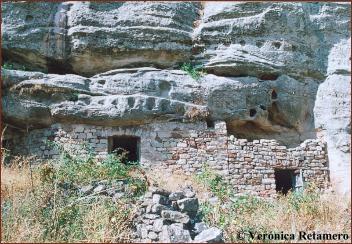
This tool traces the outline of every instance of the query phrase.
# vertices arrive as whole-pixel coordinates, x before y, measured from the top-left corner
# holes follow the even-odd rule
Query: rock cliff
[[[228,132],[240,138],[255,139],[265,138],[276,139],[289,146],[296,146],[306,139],[320,137],[327,141],[332,181],[342,192],[350,192],[350,98],[351,94],[350,79],[350,5],[335,3],[204,3],[186,2],[164,3],[159,2],[147,3],[117,2],[113,3],[79,2],[46,3],[8,2],[2,4],[2,56],[5,64],[2,69],[2,105],[4,122],[25,129],[47,127],[54,123],[84,123],[100,125],[138,125],[158,121],[184,121],[205,120],[209,122],[220,120],[226,121]],[[201,67],[207,73],[195,78],[179,68],[184,63],[190,63],[195,67]]]

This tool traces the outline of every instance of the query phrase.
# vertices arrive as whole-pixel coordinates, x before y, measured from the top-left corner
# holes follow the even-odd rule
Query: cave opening
[[[295,188],[296,182],[296,178],[294,172],[294,170],[288,169],[276,169],[275,171],[275,175],[276,191],[285,195],[290,191],[293,191]]]
[[[128,136],[124,135],[122,136],[113,136],[108,138],[108,152],[110,153],[114,153],[118,155],[126,154],[127,152],[126,158],[123,163],[131,162],[135,162],[140,160],[140,137],[134,136]]]
[[[256,109],[250,109],[249,113],[250,115],[250,117],[254,117],[255,116],[257,112]]]

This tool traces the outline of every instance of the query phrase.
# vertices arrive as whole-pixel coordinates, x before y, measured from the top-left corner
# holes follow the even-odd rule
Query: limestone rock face
[[[275,139],[288,146],[297,146],[304,140],[321,136],[327,141],[333,182],[340,185],[345,191],[349,191],[350,143],[350,45],[350,5],[338,3],[268,3],[246,2],[214,3],[178,2],[172,3],[157,2],[137,3],[127,2],[99,3],[89,2],[33,3],[20,1],[2,3],[2,43],[3,59],[7,65],[2,68],[3,88],[2,105],[4,122],[27,129],[49,126],[54,123],[84,123],[113,126],[137,125],[160,121],[175,121],[192,122],[196,120],[214,121],[221,120],[226,122],[228,132],[238,138],[255,139]],[[178,67],[184,63],[191,63],[195,67],[199,65],[208,73],[196,80]]]
[[[336,41],[336,38],[347,37],[351,34],[346,30],[350,29],[349,6],[338,4],[312,3],[313,4],[299,3],[256,3],[252,2],[242,3],[209,3],[205,4],[199,26],[195,30],[194,34],[195,44],[200,52],[196,56],[210,72],[220,75],[233,76],[244,76],[248,75],[266,78],[274,77],[279,74],[284,74],[301,79],[308,77],[323,79],[326,72],[328,51]]]
[[[198,17],[199,4],[183,2],[175,3],[142,3],[136,4],[132,2],[105,3],[85,2],[39,3],[3,3],[3,48],[7,55],[19,62],[24,62],[31,67],[44,69],[50,72],[70,70],[72,72],[87,75],[92,75],[118,67],[155,65],[159,67],[169,67],[179,62],[185,61],[191,56],[193,23]]]
[[[199,80],[195,80],[184,72],[176,70],[161,70],[153,68],[140,68],[138,69],[124,69],[114,70],[88,78],[70,74],[62,75],[7,70],[3,69],[4,87],[7,95],[3,97],[5,118],[21,126],[29,127],[48,126],[51,122],[86,123],[105,125],[121,125],[142,124],[157,120],[182,120],[190,122],[195,119],[206,120],[224,120],[228,122],[228,130],[233,134],[244,137],[263,138],[277,138],[287,144],[299,144],[300,140],[312,137],[314,129],[313,116],[314,97],[318,86],[317,82],[311,81],[302,82],[285,75],[280,76],[277,80],[262,82],[254,77],[221,77],[210,74],[203,77]],[[18,115],[15,110],[23,107],[28,112]],[[281,133],[286,133],[285,137],[281,137]]]
[[[348,193],[351,179],[351,133],[351,63],[351,39],[346,39],[336,44],[330,52],[328,66],[328,77],[319,87],[314,109],[315,117],[315,124],[318,131],[318,136],[322,137],[326,140],[328,147],[328,153],[330,162],[331,181],[341,193]]]
[[[60,3],[40,2],[33,3],[23,2],[21,3],[2,3],[2,50],[4,56],[17,62],[25,65],[29,68],[42,70],[46,70],[49,64],[61,61],[65,58],[66,54],[62,52],[63,48],[57,45],[63,45],[63,41],[58,40],[67,34],[63,28],[54,25],[56,13],[57,13]]]

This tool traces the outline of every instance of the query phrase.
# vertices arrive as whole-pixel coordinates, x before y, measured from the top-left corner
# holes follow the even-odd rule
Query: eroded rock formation
[[[3,88],[2,101],[4,122],[25,129],[44,128],[56,123],[86,124],[114,126],[147,124],[151,122],[174,121],[191,122],[195,120],[212,121],[221,120],[226,122],[228,132],[239,138],[256,139],[275,139],[290,147],[295,147],[305,140],[320,137],[327,140],[332,182],[345,192],[349,191],[350,167],[350,5],[334,3],[167,3],[98,3],[88,2],[36,3],[18,2],[14,3],[2,3],[2,52],[4,63],[9,64],[2,69]],[[191,63],[202,67],[208,73],[196,80],[179,68],[182,63]]]

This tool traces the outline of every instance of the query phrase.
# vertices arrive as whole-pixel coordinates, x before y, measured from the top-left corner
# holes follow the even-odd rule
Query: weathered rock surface
[[[84,2],[34,3],[20,2],[18,3],[4,3],[2,11],[3,21],[3,48],[5,55],[19,62],[25,62],[30,68],[38,68],[54,72],[58,69],[58,65],[79,74],[90,75],[120,67],[133,66],[142,66],[155,65],[159,67],[169,67],[188,59],[191,55],[192,43],[193,22],[198,18],[200,4],[183,2],[175,3],[141,3],[137,4],[130,2],[106,3]]]
[[[194,238],[194,241],[200,243],[218,243],[222,242],[222,231],[217,228],[213,227],[203,231],[198,235]]]
[[[189,121],[193,119],[208,120],[227,120],[229,132],[238,136],[257,139],[262,138],[276,138],[286,144],[298,144],[303,140],[314,136],[313,109],[318,82],[313,80],[298,81],[288,76],[283,75],[274,80],[264,82],[254,77],[220,77],[210,74],[203,77],[197,81],[182,71],[172,70],[162,70],[151,68],[142,68],[138,69],[124,69],[111,71],[88,78],[75,75],[60,75],[46,74],[35,72],[3,70],[5,94],[3,101],[4,116],[6,120],[23,127],[34,127],[47,126],[56,122],[79,123],[86,123],[104,125],[136,125],[158,120],[180,120]],[[16,113],[20,109],[24,109],[23,114]]]
[[[351,59],[349,54],[351,53],[351,39],[346,39],[335,45],[329,54],[328,71],[328,77],[319,87],[314,109],[315,117],[315,123],[319,136],[326,140],[328,147],[328,153],[330,162],[330,175],[332,183],[339,192],[348,194],[350,190],[351,172],[351,87]]]
[[[338,38],[348,38],[351,34],[346,30],[350,29],[350,10],[348,5],[319,3],[260,3],[254,2],[240,3],[231,2],[227,3],[208,3],[204,5],[203,14],[194,33],[195,44],[201,52],[195,57],[204,64],[207,70],[219,75],[234,76],[253,76],[267,78],[274,77],[279,74],[284,74],[301,79],[308,77],[316,79],[323,79],[326,73],[328,51]]]

